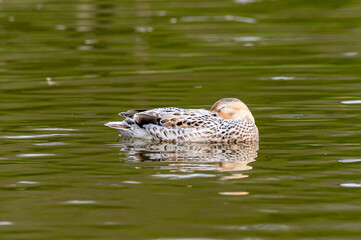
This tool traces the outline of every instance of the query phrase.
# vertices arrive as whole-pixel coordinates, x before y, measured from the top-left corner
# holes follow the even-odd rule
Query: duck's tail
[[[116,129],[121,130],[126,130],[130,129],[130,126],[126,123],[123,121],[119,122],[109,122],[103,125]]]
[[[104,125],[115,129],[116,129],[120,131],[121,135],[123,135],[131,137],[149,139],[153,139],[153,137],[144,129],[138,126],[133,120],[129,120],[129,122],[126,121],[128,120],[125,120],[121,122],[109,122]]]

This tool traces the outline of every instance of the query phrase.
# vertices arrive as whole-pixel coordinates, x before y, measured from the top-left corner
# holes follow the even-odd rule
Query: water
[[[357,239],[361,236],[360,212],[361,105],[360,58],[361,21],[360,16],[361,2],[356,0],[330,1],[287,0],[269,1],[256,0],[228,1],[201,0],[197,1],[102,1],[39,1],[1,0],[0,5],[0,130],[0,165],[0,235],[2,239],[255,239]],[[260,131],[260,145],[157,144],[152,142],[118,139],[117,132],[104,126],[105,122],[122,119],[116,113],[130,109],[166,106],[209,108],[217,100],[224,97],[238,97],[250,106]]]

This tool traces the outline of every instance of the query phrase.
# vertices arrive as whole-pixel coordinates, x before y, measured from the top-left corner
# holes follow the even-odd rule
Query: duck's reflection
[[[258,142],[238,144],[210,143],[175,143],[155,142],[151,140],[147,140],[131,138],[125,138],[121,137],[119,141],[121,147],[121,151],[125,154],[128,161],[141,162],[149,161],[156,162],[163,162],[170,163],[165,166],[157,166],[158,169],[162,169],[175,170],[183,172],[206,171],[229,172],[232,174],[223,174],[222,180],[249,177],[241,172],[252,169],[253,168],[247,164],[256,160],[258,147]]]

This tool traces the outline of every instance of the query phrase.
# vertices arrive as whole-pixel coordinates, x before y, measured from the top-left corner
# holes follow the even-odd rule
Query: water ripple
[[[66,204],[80,204],[78,205],[83,204],[95,204],[98,202],[91,200],[70,200],[63,203]]]
[[[33,145],[40,146],[56,146],[67,145],[70,143],[58,142],[50,142],[46,143],[36,143]]]
[[[361,187],[361,182],[359,183],[344,183],[340,184],[340,186],[345,187]]]
[[[123,181],[123,183],[130,184],[141,184],[141,182],[135,181]]]
[[[221,240],[223,239],[208,238],[158,238],[154,239],[151,240]]]
[[[361,159],[343,159],[338,161],[339,162],[344,163],[348,163],[361,162]]]
[[[286,231],[290,229],[290,227],[286,225],[282,224],[254,224],[256,225],[251,225],[235,226],[227,227],[228,229],[237,230],[251,230],[268,231]]]
[[[295,78],[295,77],[281,76],[277,76],[275,77],[271,77],[272,80],[294,80]]]
[[[180,18],[180,21],[185,22],[199,22],[218,21],[227,21],[240,22],[253,24],[257,23],[257,20],[253,18],[238,16],[228,15],[224,15],[226,16],[185,16]],[[171,21],[171,23],[176,23],[177,21],[176,19],[172,18]]]
[[[348,101],[341,101],[342,104],[361,104],[361,100],[350,100]]]
[[[37,135],[22,135],[6,136],[1,136],[0,138],[9,139],[25,139],[42,138],[58,136],[71,136],[74,134],[39,134]]]
[[[216,177],[216,175],[212,174],[205,174],[196,173],[192,174],[188,174],[184,175],[178,174],[155,174],[151,176],[162,178],[179,179],[195,178],[198,177]]]
[[[235,37],[232,39],[236,42],[252,42],[259,41],[263,39],[262,37],[252,36],[246,36],[244,37]]]
[[[0,226],[5,226],[14,225],[14,223],[9,221],[0,221]]]
[[[244,5],[251,3],[259,2],[262,0],[234,0],[234,3],[238,3]]]
[[[16,156],[21,157],[43,157],[54,156],[57,154],[45,153],[31,153],[27,154],[19,154]]]
[[[35,128],[30,130],[39,131],[78,131],[78,129],[66,128]]]
[[[360,53],[357,52],[346,52],[341,55],[343,55],[347,57],[351,57],[356,56]]]
[[[248,192],[219,192],[220,195],[236,196],[248,195],[250,193]]]
[[[40,182],[30,181],[19,181],[16,183],[21,184],[30,184],[28,185],[33,184],[37,184]]]

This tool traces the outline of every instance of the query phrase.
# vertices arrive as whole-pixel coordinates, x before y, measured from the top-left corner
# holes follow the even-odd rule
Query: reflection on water
[[[170,170],[176,170],[182,172],[209,171],[224,172],[232,172],[231,176],[222,176],[222,180],[248,177],[240,172],[252,169],[248,164],[256,160],[258,150],[259,146],[258,142],[239,144],[209,143],[175,143],[155,142],[151,140],[138,139],[134,138],[121,137],[119,141],[122,150],[126,156],[126,160],[132,162],[145,162],[149,161],[156,162],[164,162],[169,163],[165,166],[156,166],[157,169]],[[168,176],[171,178],[177,178],[177,176],[172,174],[167,174],[162,177]],[[192,174],[187,177],[205,176]]]

